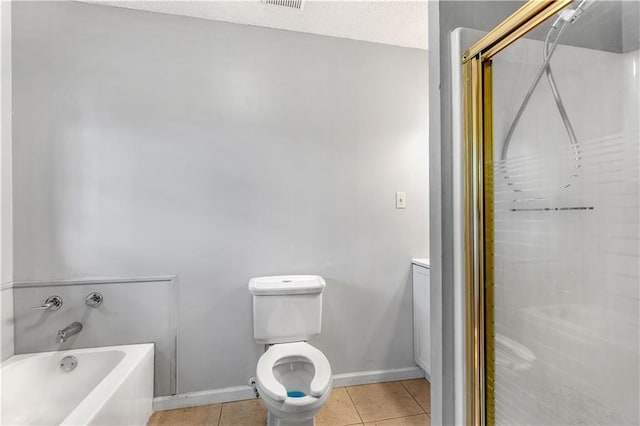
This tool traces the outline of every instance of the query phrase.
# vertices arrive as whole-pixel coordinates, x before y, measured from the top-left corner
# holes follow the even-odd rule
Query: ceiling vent
[[[297,10],[302,10],[303,2],[303,0],[262,0],[263,4],[274,5],[284,7]]]

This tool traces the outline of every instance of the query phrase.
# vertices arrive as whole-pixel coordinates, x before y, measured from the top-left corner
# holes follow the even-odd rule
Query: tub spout
[[[81,331],[83,327],[81,323],[77,322],[73,322],[68,326],[61,330],[57,331],[56,343],[62,343],[66,341],[68,337],[77,334]]]

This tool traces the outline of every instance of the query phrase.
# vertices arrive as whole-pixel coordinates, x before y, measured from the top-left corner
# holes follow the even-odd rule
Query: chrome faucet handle
[[[63,302],[61,297],[57,296],[50,296],[50,297],[46,299],[44,303],[40,306],[30,308],[33,310],[48,310],[57,311],[62,306]]]
[[[97,292],[92,292],[86,297],[85,302],[86,305],[95,308],[102,304],[103,300],[103,295]]]

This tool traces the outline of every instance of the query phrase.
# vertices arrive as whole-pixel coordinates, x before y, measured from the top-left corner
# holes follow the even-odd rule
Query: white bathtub
[[[1,397],[1,425],[145,425],[152,412],[154,344],[130,345],[16,355],[3,362],[0,369]],[[74,356],[77,360],[77,367],[67,373],[61,369],[60,362],[65,356]]]

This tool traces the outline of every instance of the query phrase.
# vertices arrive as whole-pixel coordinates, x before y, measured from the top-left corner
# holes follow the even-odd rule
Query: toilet
[[[315,425],[314,417],[328,399],[332,388],[332,374],[330,364],[325,355],[318,349],[306,342],[321,333],[322,294],[327,284],[321,276],[301,275],[298,276],[278,276],[253,278],[249,282],[249,290],[253,299],[253,321],[254,337],[257,343],[265,344],[267,349],[258,361],[256,369],[256,386],[262,400],[269,412],[267,424],[271,426]]]

